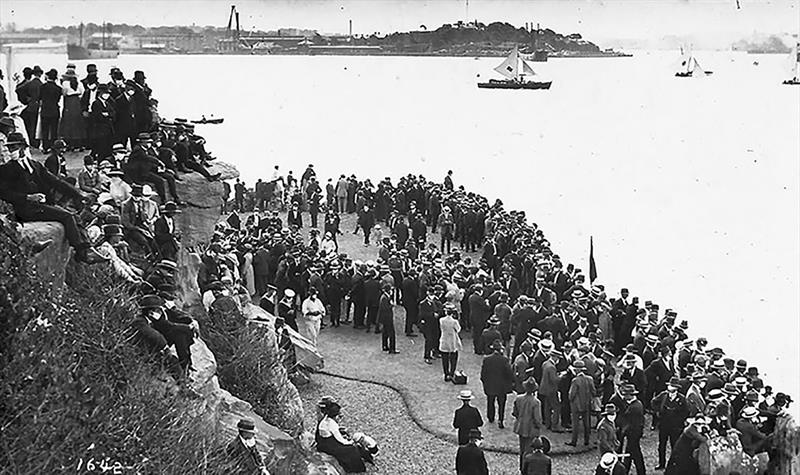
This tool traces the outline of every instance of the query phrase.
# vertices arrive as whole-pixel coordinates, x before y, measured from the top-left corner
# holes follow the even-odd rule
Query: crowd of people
[[[259,199],[239,181],[232,212],[215,237],[217,251],[231,254],[222,274],[199,282],[202,288],[221,275],[247,286],[264,307],[315,344],[321,328],[352,324],[353,329],[381,334],[381,346],[388,355],[397,354],[395,322],[404,314],[403,331],[411,338],[421,331],[424,342],[420,357],[429,364],[440,358],[445,383],[458,378],[458,354],[464,351],[461,334],[471,335],[472,352],[485,356],[480,377],[487,397],[486,419],[504,429],[508,394],[513,395],[514,432],[519,435],[521,474],[543,473],[538,462],[526,462],[529,453],[536,459],[547,457],[540,436],[546,433],[572,432],[567,445],[599,445],[598,473],[617,473],[633,466],[640,475],[648,469],[640,445],[647,429],[658,431],[658,457],[654,468],[672,474],[700,473],[694,449],[709,438],[737,433],[747,455],[772,452],[771,435],[778,415],[790,405],[791,397],[762,384],[757,367],[728,356],[721,348],[709,348],[707,338],[689,338],[687,320],[678,319],[678,311],[647,300],[643,305],[624,288],[617,297],[610,297],[602,284],[587,282],[582,270],[561,260],[536,224],[528,222],[524,212],[505,210],[500,200],[490,204],[486,198],[453,185],[451,171],[440,184],[409,174],[394,185],[388,177],[377,184],[342,175],[336,184],[329,180],[324,194],[312,165],[299,180],[277,173],[262,183],[269,191]],[[346,232],[363,233],[364,243],[377,247],[375,260],[360,261],[338,252],[337,237]],[[480,414],[474,407],[476,416],[467,424],[455,417],[461,446],[479,440]],[[302,211],[325,214],[319,226],[313,217],[308,240],[302,240]],[[341,214],[356,214],[356,229],[341,230]],[[482,473],[470,461],[460,473]],[[302,360],[292,359],[292,368],[302,367]],[[288,209],[285,223],[278,211]]]
[[[571,431],[570,445],[597,443],[600,450],[597,473],[626,473],[632,464],[639,475],[647,473],[640,445],[648,425],[659,434],[657,469],[676,475],[700,473],[694,449],[710,438],[736,433],[746,454],[770,453],[776,420],[793,400],[763,384],[756,367],[688,334],[688,323],[675,310],[631,296],[626,288],[612,298],[601,283],[587,282],[583,272],[554,253],[542,230],[522,213],[455,185],[450,171],[441,183],[410,174],[393,183],[389,176],[377,183],[343,175],[322,187],[311,164],[298,179],[275,168],[268,181],[259,180],[251,191],[239,179],[233,186],[232,212],[218,224],[212,240],[199,250],[201,264],[197,282],[208,310],[224,295],[252,299],[276,316],[281,351],[289,372],[301,370],[307,361],[284,334],[290,327],[316,346],[319,331],[327,325],[381,334],[381,348],[389,355],[398,354],[395,323],[403,313],[405,336],[424,338],[420,359],[431,366],[439,358],[444,382],[461,382],[458,366],[463,334],[469,335],[473,353],[485,356],[480,377],[487,397],[486,419],[504,429],[508,394],[512,394],[513,431],[519,436],[520,474],[550,473],[548,433]],[[158,116],[156,102],[141,70],[128,82],[120,69],[111,69],[109,83],[102,84],[91,64],[84,79],[78,80],[73,66],[60,78],[54,69],[44,74],[39,67],[26,68],[15,92],[22,107],[7,108],[0,119],[0,199],[11,204],[19,221],[60,221],[79,262],[105,262],[138,290],[141,314],[133,324],[141,342],[158,354],[174,346],[179,380],[191,370],[190,347],[198,330],[196,320],[176,307],[176,260],[181,238],[175,219],[183,204],[175,189],[185,173],[199,173],[212,182],[220,178],[207,170],[212,157],[188,120],[162,121]],[[481,411],[469,405],[473,395],[464,390],[458,397],[465,403],[453,419],[460,445],[456,466],[458,474],[489,473],[480,448]],[[363,470],[335,423],[339,404],[326,404],[317,428],[318,449],[329,452],[355,473]],[[339,250],[339,235],[362,233],[364,246],[376,246],[374,260],[355,260]],[[77,177],[68,175],[64,155],[66,150],[90,150]],[[341,229],[342,214],[356,214],[355,229]],[[31,149],[39,147],[48,155],[43,163],[32,158]]]
[[[116,271],[130,281],[142,281],[142,271],[130,257],[132,246],[135,254],[143,256],[145,266],[159,258],[175,260],[178,248],[179,233],[175,227],[174,216],[184,204],[176,191],[176,183],[185,173],[199,173],[212,182],[220,177],[208,171],[208,162],[214,158],[205,150],[203,138],[195,134],[194,125],[183,119],[164,121],[158,117],[155,99],[142,71],[135,71],[133,80],[126,80],[121,70],[112,67],[108,84],[99,81],[96,66],[89,64],[85,78],[78,81],[74,65],[68,65],[58,84],[58,72],[52,69],[46,73],[46,83],[40,83],[41,67],[25,68],[16,90],[19,105],[7,107],[0,118],[0,199],[11,204],[20,222],[53,221],[61,223],[78,260],[89,263],[111,261]],[[65,153],[70,150],[88,150],[77,176],[68,173]],[[31,151],[39,148],[45,156],[43,161],[35,159]],[[81,100],[75,104],[75,90],[80,92]]]

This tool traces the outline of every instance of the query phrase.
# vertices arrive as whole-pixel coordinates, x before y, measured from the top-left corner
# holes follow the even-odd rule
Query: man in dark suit
[[[592,400],[596,394],[593,379],[585,374],[586,364],[581,360],[577,360],[573,364],[576,373],[570,385],[569,394],[569,399],[572,422],[572,439],[566,445],[577,446],[578,432],[580,431],[579,424],[582,423],[584,434],[584,445],[589,445],[590,431],[590,415]]]
[[[138,183],[146,183],[151,184],[158,194],[163,204],[168,200],[166,194],[166,188],[168,187],[171,194],[176,203],[182,203],[176,191],[175,178],[171,171],[166,169],[166,165],[157,158],[156,153],[153,149],[153,140],[148,133],[141,133],[137,138],[137,145],[133,147],[127,164],[124,170],[127,177],[132,181]]]
[[[656,394],[651,403],[651,407],[655,417],[658,421],[659,438],[658,449],[658,465],[655,470],[661,470],[665,468],[666,464],[666,447],[669,442],[670,450],[674,447],[683,430],[686,421],[689,415],[689,410],[685,396],[679,393],[680,382],[678,378],[671,378],[667,389]]]
[[[180,238],[174,218],[174,215],[181,212],[173,201],[168,201],[162,208],[162,215],[154,222],[154,240],[162,258],[176,261],[179,248],[178,242]]]
[[[621,388],[621,394],[626,406],[621,415],[621,432],[626,441],[625,452],[631,456],[625,460],[626,472],[630,469],[631,462],[635,465],[637,475],[645,475],[646,471],[643,455],[641,450],[640,441],[643,435],[644,425],[645,421],[643,404],[637,397],[638,391],[630,385],[626,385]]]
[[[79,191],[65,181],[49,172],[42,164],[29,158],[26,140],[20,132],[10,133],[6,146],[14,160],[0,166],[0,198],[13,206],[16,215],[20,222],[43,221],[55,221],[61,223],[64,227],[66,238],[76,252],[76,257],[80,262],[93,263],[105,260],[91,248],[84,229],[78,225],[78,215],[53,204],[53,194],[57,192],[69,199],[82,204],[85,198]]]
[[[112,145],[114,134],[114,125],[116,113],[114,106],[112,102],[112,98],[107,86],[100,84],[97,88],[97,93],[95,101],[90,105],[89,120],[91,124],[90,130],[93,147],[92,152],[95,157],[100,161],[112,154]]]
[[[114,144],[119,143],[127,146],[128,141],[133,148],[138,133],[136,129],[136,123],[134,106],[132,98],[135,93],[135,87],[127,83],[119,95],[113,98],[116,112],[114,127],[115,136],[114,137]]]
[[[51,69],[46,74],[46,82],[41,86],[40,93],[41,103],[40,114],[42,147],[43,153],[48,153],[52,146],[53,142],[58,136],[60,112],[59,105],[62,95],[62,89],[60,85],[56,83],[58,77],[58,73],[55,69]]]
[[[481,340],[481,336],[491,312],[491,309],[483,295],[483,286],[479,283],[474,285],[473,293],[468,297],[469,311],[469,317],[472,328],[473,347],[476,354],[482,354]]]
[[[461,390],[457,398],[462,401],[462,406],[456,410],[454,414],[453,427],[458,430],[458,445],[466,445],[469,441],[470,432],[477,429],[484,424],[478,409],[470,405],[470,402],[474,397],[471,390]]]
[[[302,229],[303,225],[303,221],[301,211],[300,213],[299,207],[297,203],[293,203],[291,208],[288,213],[287,218],[287,225],[292,226],[290,225],[295,225],[298,229]]]
[[[135,131],[138,133],[151,131],[153,120],[149,102],[152,92],[150,88],[147,84],[145,75],[143,71],[137,70],[134,74],[133,80],[126,83],[126,87],[130,85],[136,86],[132,98],[136,128]]]
[[[248,419],[241,419],[237,425],[238,433],[238,437],[229,443],[226,448],[226,454],[233,460],[236,465],[237,473],[242,473],[262,475],[269,475],[263,456],[256,445],[255,434],[255,426],[253,421]]]
[[[416,270],[411,269],[402,281],[402,288],[401,301],[406,313],[405,322],[405,332],[406,336],[416,336],[413,332],[413,325],[418,324],[418,320],[420,285],[416,274]]]
[[[378,334],[381,333],[380,328],[380,322],[378,319],[378,313],[381,296],[381,285],[377,273],[374,269],[369,269],[363,285],[367,316],[366,321],[366,331],[369,332],[374,324],[374,333]]]
[[[617,407],[611,403],[607,403],[600,415],[601,419],[597,427],[598,450],[601,454],[608,453],[618,453],[620,450],[620,445],[617,436],[617,429],[615,423],[617,415]]]
[[[399,353],[396,349],[396,334],[394,324],[394,320],[393,307],[391,299],[392,291],[392,284],[384,283],[381,288],[382,292],[379,301],[378,320],[381,327],[382,337],[382,349],[390,354],[395,354]]]
[[[549,451],[549,442],[545,442],[547,439],[543,437],[536,437],[531,441],[530,451],[524,457],[521,471],[522,475],[552,475],[552,460],[547,454]]]
[[[483,359],[481,370],[481,379],[484,391],[487,397],[487,417],[490,423],[495,421],[495,401],[497,402],[498,428],[504,429],[504,418],[507,395],[513,390],[514,380],[513,374],[509,360],[503,353],[503,346],[499,341],[495,341],[491,346],[493,353]]]
[[[459,447],[456,456],[456,475],[489,475],[487,463],[484,456],[483,451],[480,447],[483,438],[479,429],[472,429],[469,433],[469,441],[465,444]]]
[[[41,91],[42,83],[40,78],[43,72],[37,64],[33,69],[27,68],[23,68],[23,80],[15,89],[18,99],[25,107],[20,114],[23,120],[27,134],[27,143],[34,148],[38,147],[38,141],[36,138],[36,131],[41,101]]]
[[[164,353],[167,347],[174,345],[178,356],[178,369],[176,376],[181,379],[185,377],[191,364],[191,356],[190,347],[193,343],[195,335],[198,329],[196,321],[188,324],[169,321],[164,311],[165,300],[157,295],[152,294],[140,297],[139,304],[141,315],[132,323],[132,327],[135,331],[140,342],[153,351],[159,353]],[[156,330],[162,337],[166,345],[159,348],[161,341],[151,330]]]

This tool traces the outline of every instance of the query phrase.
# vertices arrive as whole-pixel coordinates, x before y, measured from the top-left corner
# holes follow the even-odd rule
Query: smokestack
[[[350,19],[349,22],[349,36],[351,39],[353,35],[352,26],[352,19]]]

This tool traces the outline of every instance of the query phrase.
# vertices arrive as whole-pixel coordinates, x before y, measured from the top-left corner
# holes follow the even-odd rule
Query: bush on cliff
[[[148,358],[129,342],[128,325],[135,311],[135,305],[123,285],[101,267],[75,267],[69,271],[71,285],[58,302],[49,300],[47,283],[37,280],[30,257],[20,250],[21,239],[13,222],[0,224],[0,376],[0,473],[30,474],[75,473],[81,463],[83,474],[91,458],[97,464],[104,460],[130,468],[123,473],[225,473],[213,427],[206,427],[200,415],[203,401],[186,397],[177,388],[157,361]]]
[[[235,303],[230,300],[221,299],[216,302],[209,314],[200,320],[202,336],[216,357],[221,386],[253,405],[253,410],[269,423],[278,427],[294,437],[303,431],[303,415],[302,402],[296,389],[290,381],[278,355],[274,330],[268,326],[248,321]]]

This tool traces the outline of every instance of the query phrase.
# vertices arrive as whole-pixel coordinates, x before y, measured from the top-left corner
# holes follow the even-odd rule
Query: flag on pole
[[[590,244],[589,267],[589,272],[590,286],[596,278],[597,274],[596,266],[593,253],[593,239],[590,235]]]

